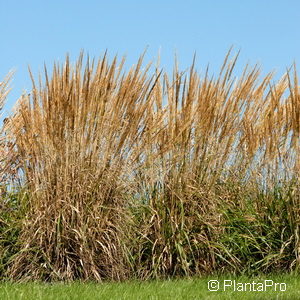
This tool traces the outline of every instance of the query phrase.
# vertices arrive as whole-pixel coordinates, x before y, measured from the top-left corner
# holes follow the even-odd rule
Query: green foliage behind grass
[[[294,214],[297,209],[299,197],[291,192],[294,187],[292,182],[286,186],[276,187],[271,191],[258,193],[250,198],[245,197],[245,205],[241,207],[241,202],[233,204],[224,204],[223,216],[225,229],[221,239],[222,246],[228,250],[227,259],[231,259],[237,263],[234,266],[235,272],[240,273],[244,272],[248,274],[260,272],[289,271],[297,267],[297,248],[299,244],[298,229]]]
[[[18,191],[11,191],[3,193],[2,194],[0,214],[0,276],[1,278],[5,277],[5,272],[14,256],[21,250],[21,246],[18,241],[22,226],[24,219],[26,207],[23,206],[28,202],[26,193],[20,190]]]

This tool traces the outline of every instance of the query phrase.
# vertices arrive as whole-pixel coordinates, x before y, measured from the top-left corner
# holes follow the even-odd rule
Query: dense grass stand
[[[271,73],[262,78],[258,67],[246,67],[241,77],[237,79],[233,75],[237,58],[228,53],[218,76],[210,77],[209,72],[199,75],[193,63],[188,73],[180,72],[175,65],[173,75],[169,76],[157,67],[150,76],[151,65],[142,68],[142,56],[128,72],[123,70],[124,60],[113,59],[110,63],[106,54],[96,62],[81,55],[73,66],[67,57],[62,67],[55,63],[51,76],[45,67],[44,79],[38,85],[32,77],[33,87],[30,95],[22,95],[16,105],[14,114],[7,119],[2,129],[1,142],[1,187],[0,220],[1,224],[0,251],[0,277],[18,280],[114,280],[160,278],[209,274],[213,272],[239,274],[267,273],[298,270],[300,259],[299,225],[300,193],[299,187],[300,113],[300,92],[295,68],[273,84]],[[8,78],[0,85],[0,108],[6,96]]]

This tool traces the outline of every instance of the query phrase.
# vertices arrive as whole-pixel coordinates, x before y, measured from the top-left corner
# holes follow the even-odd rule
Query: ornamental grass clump
[[[22,213],[19,209],[19,203],[17,197],[10,189],[10,184],[12,179],[16,179],[15,158],[11,154],[13,144],[11,143],[6,131],[9,126],[7,119],[3,119],[3,124],[0,125],[0,278],[3,278],[10,262],[11,257],[20,250],[17,245],[18,243],[18,235],[20,228],[20,221],[22,218]],[[9,73],[0,84],[0,114],[4,106],[5,101],[10,90],[9,86],[12,73]]]
[[[146,77],[146,71],[141,70],[141,58],[138,64],[126,73],[122,73],[123,60],[118,66],[116,58],[109,64],[105,55],[98,62],[88,61],[83,71],[83,56],[81,55],[76,65],[71,67],[68,57],[63,66],[54,65],[52,78],[45,69],[45,86],[34,86],[30,96],[23,96],[13,119],[14,126],[12,130],[24,180],[29,194],[28,212],[24,221],[23,228],[20,238],[24,248],[15,259],[9,271],[10,276],[15,278],[54,279],[92,279],[99,280],[103,278],[120,279],[126,278],[128,270],[123,251],[123,244],[126,239],[127,210],[128,204],[127,199],[130,192],[130,178],[135,163],[143,148],[145,127],[152,121],[151,114],[153,100],[151,95],[154,82]]]
[[[288,236],[282,239],[285,244],[289,240],[293,243],[288,262],[295,265],[299,247],[298,235],[299,217],[298,207],[299,195],[299,128],[299,98],[296,72],[293,85],[288,73],[276,84],[271,83],[272,73],[260,80],[258,67],[245,69],[240,79],[231,78],[237,57],[230,60],[228,55],[217,79],[210,78],[207,73],[202,78],[195,72],[193,64],[188,77],[175,69],[171,83],[165,75],[161,93],[167,99],[163,127],[156,136],[143,167],[136,182],[141,182],[138,192],[146,204],[136,219],[138,231],[136,247],[132,252],[136,254],[134,258],[137,273],[143,277],[199,274],[228,268],[236,272],[243,268],[244,258],[251,254],[241,247],[235,252],[227,239],[234,221],[228,218],[227,208],[235,211],[237,217],[240,210],[251,220],[254,208],[260,219],[273,218],[271,211],[260,211],[263,204],[260,195],[269,199],[266,205],[268,209],[278,203],[278,198],[270,196],[272,188],[281,181],[292,184],[295,195],[292,203],[286,198],[284,211],[291,210],[298,216],[289,222]],[[279,209],[275,211],[282,225],[278,228],[278,223],[267,223],[268,230],[272,229],[279,240],[287,219],[280,219],[283,212]],[[260,255],[259,260],[272,264],[265,246],[259,249]],[[255,269],[258,264],[254,255],[251,267]],[[274,250],[276,256],[281,250],[277,245]],[[154,151],[159,154],[154,160],[151,155]],[[250,232],[237,232],[239,237]],[[283,97],[288,90],[289,97]],[[251,206],[247,205],[250,197]]]
[[[244,272],[295,269],[299,266],[299,127],[300,97],[296,71],[287,73],[274,84],[271,73],[262,78],[258,67],[246,67],[239,79],[233,76],[237,58],[229,52],[217,77],[210,77],[209,71],[199,75],[193,62],[188,73],[181,72],[175,63],[172,77],[157,68],[150,77],[150,65],[142,68],[142,58],[128,71],[123,70],[124,60],[114,58],[110,63],[106,54],[97,61],[86,59],[81,55],[75,65],[70,64],[68,56],[62,67],[55,63],[51,76],[45,67],[44,81],[37,85],[34,79],[32,93],[21,97],[7,129],[8,138],[14,146],[11,152],[18,166],[18,180],[26,194],[24,215],[18,241],[21,249],[11,260],[5,274],[15,279],[65,280],[84,279],[101,280],[106,279],[121,280],[129,278],[152,278],[206,274],[215,271]]]

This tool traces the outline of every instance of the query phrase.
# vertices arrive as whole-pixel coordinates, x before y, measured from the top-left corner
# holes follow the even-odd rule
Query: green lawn
[[[79,282],[67,284],[59,283],[54,284],[32,283],[0,283],[0,300],[9,299],[15,300],[22,299],[34,300],[43,299],[78,299],[82,300],[89,299],[186,299],[278,299],[300,299],[300,276],[285,275],[283,276],[275,276],[254,278],[240,277],[226,277],[218,278],[222,291],[214,292],[208,290],[208,280],[217,279],[212,277],[208,278],[165,281],[131,282],[125,283],[104,283],[100,284],[92,283],[79,283]],[[235,292],[233,285],[231,287],[229,281],[225,281],[225,287],[224,286],[224,280],[235,280]],[[249,291],[249,289],[266,289],[266,291]],[[247,291],[238,291],[238,289],[247,289]],[[266,284],[271,286],[264,286]]]

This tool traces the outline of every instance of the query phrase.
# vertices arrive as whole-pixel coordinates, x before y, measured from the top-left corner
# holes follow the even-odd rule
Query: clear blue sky
[[[190,65],[195,50],[197,54],[197,69],[201,72],[209,62],[213,73],[217,71],[229,47],[233,45],[235,50],[241,50],[238,68],[249,62],[251,64],[260,63],[264,72],[275,70],[281,75],[294,61],[299,64],[300,60],[300,0],[294,0],[221,0],[217,1],[187,0],[182,1],[172,0],[126,0],[122,1],[72,0],[32,1],[0,0],[0,81],[11,68],[16,70],[12,84],[13,90],[9,96],[6,112],[10,109],[24,89],[30,92],[31,84],[26,67],[29,63],[35,76],[42,70],[44,62],[50,66],[54,60],[62,61],[68,51],[74,61],[81,49],[96,57],[102,54],[107,48],[111,57],[117,53],[121,56],[126,53],[128,67],[135,63],[142,51],[148,46],[145,62],[156,59],[159,49],[161,52],[161,66],[170,72],[174,59],[174,53],[177,52],[181,70],[186,68]]]

